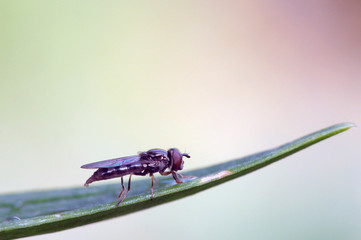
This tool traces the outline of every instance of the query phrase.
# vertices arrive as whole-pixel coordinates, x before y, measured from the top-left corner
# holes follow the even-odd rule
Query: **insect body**
[[[132,175],[139,175],[144,176],[148,174],[152,178],[151,187],[151,199],[153,199],[154,173],[158,172],[164,176],[171,174],[177,183],[182,183],[179,177],[183,177],[176,171],[183,169],[183,156],[189,158],[191,157],[186,153],[181,153],[177,148],[172,148],[167,151],[160,149],[152,149],[145,152],[141,152],[137,155],[130,156],[96,162],[81,166],[81,168],[90,169],[94,169],[98,168],[86,182],[84,185],[86,187],[93,182],[103,180],[119,177],[121,177],[122,191],[119,193],[117,206],[124,200],[130,189],[131,179]],[[128,175],[129,173],[128,189],[125,191],[123,176]],[[168,167],[169,171],[166,171]]]

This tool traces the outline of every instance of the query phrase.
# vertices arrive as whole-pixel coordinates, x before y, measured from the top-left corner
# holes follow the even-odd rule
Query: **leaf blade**
[[[115,206],[116,194],[119,190],[119,183],[93,187],[88,189],[79,188],[5,195],[0,197],[0,216],[20,216],[24,220],[4,221],[4,217],[0,221],[0,239],[9,239],[59,231],[119,216],[138,211],[191,195],[254,171],[277,161],[316,143],[346,130],[356,125],[349,123],[341,123],[318,131],[272,149],[238,159],[185,173],[187,175],[193,175],[198,178],[188,180],[178,185],[168,178],[162,179],[157,185],[154,200],[150,202],[149,184],[144,181],[138,181],[134,183],[128,198],[124,201],[120,207]]]

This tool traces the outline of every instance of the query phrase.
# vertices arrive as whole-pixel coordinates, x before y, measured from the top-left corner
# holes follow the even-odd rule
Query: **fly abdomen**
[[[135,165],[126,166],[122,166],[110,168],[100,168],[96,171],[93,174],[86,182],[85,184],[86,188],[91,182],[97,181],[109,179],[123,176],[127,175],[131,173],[142,171],[144,168],[141,164],[133,164]]]
[[[86,181],[85,186],[86,187],[93,182],[103,180],[124,176],[124,175],[128,174],[126,170],[127,169],[119,169],[119,167],[115,168],[101,168],[94,172],[92,176]]]
[[[97,170],[94,174],[95,175],[96,173],[98,180],[103,180],[112,178],[119,177],[129,174],[129,169],[126,167],[117,167],[113,168],[101,168]]]

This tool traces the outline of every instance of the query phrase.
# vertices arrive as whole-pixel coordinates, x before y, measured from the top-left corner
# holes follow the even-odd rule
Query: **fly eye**
[[[168,152],[169,157],[171,161],[171,167],[170,165],[171,170],[175,170],[175,171],[184,169],[183,168],[183,162],[182,158],[183,156],[179,151],[178,149],[170,149]]]

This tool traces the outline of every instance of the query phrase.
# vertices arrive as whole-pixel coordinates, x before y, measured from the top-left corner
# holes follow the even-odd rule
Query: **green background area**
[[[335,123],[349,121],[360,124],[361,88],[361,26],[360,5],[357,0],[338,4],[329,2],[290,2],[278,0],[270,2],[236,1],[136,1],[132,2],[110,1],[63,1],[56,3],[44,1],[4,1],[0,3],[0,159],[1,163],[0,194],[34,190],[82,186],[92,172],[79,167],[86,163],[123,156],[150,149],[175,147],[188,152],[193,157],[185,161],[185,169],[190,170],[230,160],[274,147],[295,138]],[[221,186],[182,200],[122,217],[66,231],[36,237],[36,239],[200,239],[361,239],[360,132],[357,128],[291,156],[286,160]]]

